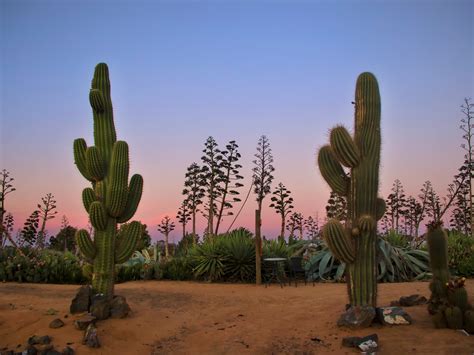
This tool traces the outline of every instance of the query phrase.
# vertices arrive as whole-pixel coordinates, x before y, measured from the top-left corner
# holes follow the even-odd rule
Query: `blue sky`
[[[92,144],[92,120],[87,98],[94,65],[105,61],[110,67],[116,126],[119,138],[127,140],[131,148],[132,172],[143,173],[145,180],[145,193],[137,217],[149,225],[151,234],[158,237],[155,226],[164,215],[177,213],[186,166],[199,159],[205,139],[211,135],[222,145],[233,139],[239,143],[247,186],[250,180],[253,155],[258,137],[265,133],[270,139],[275,157],[275,185],[281,181],[294,192],[296,207],[306,216],[318,212],[322,216],[329,191],[314,164],[317,148],[326,143],[328,129],[340,122],[352,129],[354,84],[358,74],[369,70],[377,76],[381,88],[383,148],[380,191],[386,197],[394,180],[399,177],[409,194],[416,194],[424,181],[430,178],[441,196],[462,160],[459,106],[466,96],[473,96],[473,21],[474,3],[469,1],[142,1],[24,1],[1,0],[1,124],[0,167],[8,169],[16,179],[17,191],[10,196],[10,207],[19,227],[47,191],[55,194],[61,214],[65,214],[78,226],[87,219],[80,202],[80,192],[86,184],[74,167],[71,150],[73,138],[84,137]],[[264,233],[273,234],[278,228],[278,218],[268,209],[264,214]],[[240,224],[252,228],[253,204],[245,208]]]

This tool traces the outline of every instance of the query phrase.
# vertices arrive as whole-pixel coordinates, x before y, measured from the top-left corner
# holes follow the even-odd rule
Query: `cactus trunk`
[[[383,216],[385,207],[377,196],[379,181],[380,149],[381,145],[380,115],[381,109],[380,98],[377,80],[371,73],[362,73],[357,80],[355,96],[355,126],[353,139],[344,127],[338,126],[332,129],[330,136],[330,145],[323,146],[320,150],[318,156],[318,163],[321,173],[332,189],[336,192],[347,197],[348,217],[345,228],[335,219],[329,220],[323,229],[323,235],[330,249],[335,256],[347,264],[346,275],[350,305],[356,307],[362,306],[376,307],[377,293],[377,268],[376,257],[377,235],[377,221]],[[342,166],[350,168],[350,174],[346,173]]]
[[[81,252],[92,263],[92,286],[94,294],[104,294],[108,299],[112,299],[114,291],[114,271],[115,265],[125,262],[132,254],[139,239],[141,231],[141,226],[139,222],[131,222],[127,227],[121,238],[117,240],[117,224],[126,222],[134,215],[142,195],[143,181],[142,177],[136,174],[128,181],[129,171],[129,165],[128,146],[126,142],[116,140],[116,134],[114,125],[108,68],[106,64],[101,63],[96,66],[89,96],[90,104],[93,110],[95,146],[88,147],[84,139],[75,139],[74,144],[74,157],[76,166],[82,175],[92,184],[92,188],[84,188],[82,195],[83,203],[94,230],[94,236],[93,240],[86,230],[79,230],[76,235],[77,244]]]

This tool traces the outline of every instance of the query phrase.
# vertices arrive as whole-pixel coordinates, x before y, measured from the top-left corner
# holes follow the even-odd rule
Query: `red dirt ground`
[[[50,335],[57,350],[61,351],[69,341],[78,354],[337,354],[354,354],[359,352],[340,346],[344,336],[361,336],[378,333],[380,348],[378,354],[474,354],[474,336],[468,337],[457,331],[445,329],[434,329],[425,305],[405,308],[415,321],[408,326],[383,327],[379,326],[357,331],[339,329],[335,324],[347,300],[345,284],[320,283],[315,286],[302,284],[281,289],[277,284],[269,287],[240,284],[214,284],[191,282],[157,281],[138,281],[116,285],[116,293],[125,296],[134,312],[127,319],[111,319],[97,323],[102,348],[90,349],[81,345],[82,333],[74,328],[73,321],[77,316],[68,315],[69,305],[78,287],[74,285],[57,285],[0,283],[0,348],[14,349],[21,344],[17,351],[23,350],[27,339],[32,335]],[[429,297],[428,282],[413,282],[396,284],[381,284],[379,288],[379,305],[386,305],[402,296],[417,293]],[[48,324],[55,318],[61,318],[67,325],[58,329],[49,329]],[[467,287],[473,304],[474,280],[468,280]],[[56,315],[47,315],[49,309],[58,310]]]

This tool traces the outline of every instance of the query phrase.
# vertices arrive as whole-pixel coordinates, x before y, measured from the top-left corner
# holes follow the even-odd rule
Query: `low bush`
[[[27,249],[17,250],[12,247],[7,247],[0,251],[0,280],[5,281],[30,282],[37,283],[58,283],[62,284],[75,283],[82,283],[86,281],[83,275],[80,260],[73,254],[69,252],[62,252],[51,250],[41,250]]]
[[[474,276],[474,239],[469,236],[453,231],[448,232],[448,254],[449,260],[448,262],[450,270],[453,275],[460,276],[470,277]]]

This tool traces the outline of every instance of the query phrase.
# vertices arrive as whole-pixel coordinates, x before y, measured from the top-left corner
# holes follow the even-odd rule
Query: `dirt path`
[[[344,284],[321,284],[281,288],[275,284],[268,288],[251,285],[213,284],[190,282],[150,281],[146,282],[133,282],[117,285],[116,293],[125,296],[134,313],[127,319],[112,319],[98,323],[99,335],[102,345],[100,349],[89,349],[81,345],[82,333],[73,327],[73,321],[76,317],[68,314],[69,304],[79,286],[0,283],[0,349],[7,347],[11,349],[22,343],[18,351],[23,350],[27,338],[32,335],[52,335],[56,349],[61,350],[69,343],[80,354],[297,354],[354,354],[358,351],[340,347],[343,336],[362,336],[377,332],[380,342],[380,354],[452,354],[461,355],[474,353],[474,336],[467,337],[456,331],[444,329],[440,330],[434,329],[424,306],[406,308],[414,320],[411,326],[377,327],[360,331],[340,330],[336,325],[336,321],[346,302],[346,288]],[[403,295],[418,293],[429,297],[428,283],[423,282],[396,284],[381,284],[379,290],[379,305],[386,305]],[[49,321],[59,317],[67,324],[61,329],[48,329]],[[473,304],[474,280],[468,280],[467,287]],[[46,315],[50,309],[57,310],[57,315]]]

